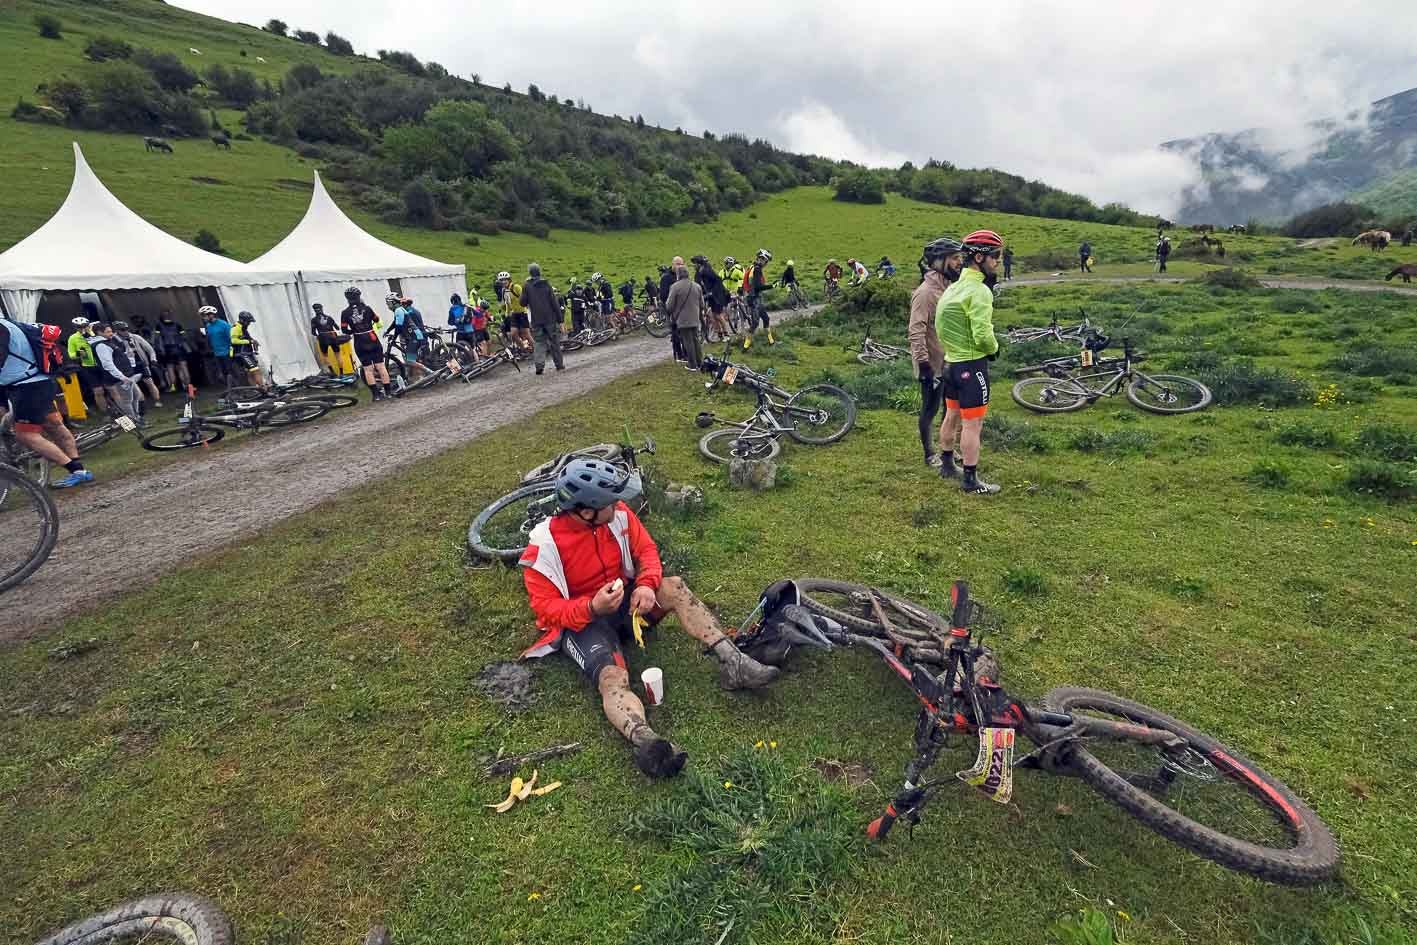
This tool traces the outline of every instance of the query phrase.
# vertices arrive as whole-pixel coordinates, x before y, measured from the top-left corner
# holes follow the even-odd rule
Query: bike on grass
[[[0,457],[0,537],[0,592],[7,591],[24,581],[44,563],[52,552],[58,537],[59,515],[52,497],[44,484],[30,477]]]
[[[1060,343],[1077,343],[1082,341],[1085,336],[1095,331],[1085,310],[1080,310],[1081,320],[1078,324],[1067,326],[1061,325],[1055,312],[1047,326],[1031,327],[1009,326],[1004,333],[1004,339],[1013,344],[1031,343],[1050,339]]]
[[[332,409],[328,404],[316,401],[270,400],[220,407],[217,413],[200,414],[195,411],[194,391],[189,388],[189,396],[178,421],[178,427],[151,434],[142,440],[142,448],[154,451],[173,451],[210,445],[224,438],[226,428],[256,432],[266,427],[279,427],[316,420]]]
[[[471,553],[480,558],[514,563],[526,547],[531,530],[558,510],[555,493],[557,475],[572,460],[578,458],[600,459],[630,471],[638,468],[638,456],[655,454],[655,442],[647,436],[640,446],[630,445],[628,433],[624,444],[602,443],[563,454],[528,471],[518,488],[491,503],[474,518],[468,533],[468,546]],[[647,502],[642,494],[635,504],[637,513],[643,511]]]
[[[865,336],[859,348],[854,349],[850,348],[844,350],[856,351],[856,359],[861,363],[867,365],[892,361],[904,356],[908,353],[907,349],[877,342],[870,336],[870,326],[867,326]]]
[[[83,919],[46,937],[37,945],[95,945],[112,942],[146,943],[161,940],[177,942],[181,945],[233,945],[235,938],[229,919],[215,902],[202,896],[181,892],[150,895],[128,901],[102,913]]]
[[[1134,352],[1129,339],[1124,339],[1123,357],[1096,359],[1093,346],[1085,346],[1072,368],[1060,363],[1047,364],[1044,376],[1027,378],[1016,382],[1011,391],[1013,399],[1027,409],[1043,413],[1059,413],[1082,409],[1104,396],[1110,397],[1122,390],[1133,405],[1145,411],[1161,414],[1177,414],[1202,410],[1212,403],[1212,393],[1203,383],[1184,376],[1168,374],[1149,375],[1136,369],[1135,364],[1146,356]]]
[[[735,459],[773,459],[781,452],[781,436],[786,435],[803,444],[824,445],[836,442],[846,435],[854,425],[856,410],[854,401],[847,392],[832,385],[820,384],[803,388],[784,400],[774,398],[761,388],[755,388],[757,403],[754,413],[745,421],[728,421],[711,412],[700,412],[695,418],[696,427],[707,428],[717,423],[727,424],[702,436],[698,444],[701,455],[714,462],[726,464]]]
[[[896,822],[919,825],[925,804],[941,789],[962,780],[1001,805],[1010,802],[1015,768],[1077,777],[1132,817],[1169,840],[1222,866],[1276,883],[1299,885],[1321,882],[1337,875],[1339,848],[1328,827],[1283,783],[1219,740],[1159,710],[1105,691],[1073,687],[1054,688],[1037,704],[1028,704],[1003,689],[998,658],[971,630],[980,616],[963,581],[953,583],[949,620],[920,605],[873,588],[829,580],[803,579],[770,587],[755,613],[763,618],[735,639],[747,654],[774,655],[780,664],[794,645],[831,650],[858,646],[876,653],[922,703],[914,733],[915,755],[906,767],[903,788],[866,830],[871,839],[884,840]],[[934,779],[928,773],[955,735],[978,742],[974,767]],[[1015,760],[1014,747],[1020,734],[1033,748]]]

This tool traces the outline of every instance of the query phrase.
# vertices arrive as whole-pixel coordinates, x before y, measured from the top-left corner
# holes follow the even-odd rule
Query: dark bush
[[[476,247],[480,245],[480,240],[479,236],[471,234],[466,234],[463,239],[464,245]]]
[[[1243,291],[1262,287],[1260,282],[1245,271],[1230,268],[1207,271],[1202,278],[1202,283],[1209,287],[1227,290]]]
[[[224,255],[225,251],[222,247],[218,237],[208,229],[202,229],[197,232],[192,241],[197,247],[210,252]]]
[[[131,57],[133,52],[133,47],[125,41],[110,37],[95,37],[88,42],[83,54],[92,61],[99,62],[115,59],[127,59]]]
[[[56,17],[50,14],[39,14],[34,17],[33,21],[38,30],[38,34],[44,38],[57,40],[62,39],[62,22]]]
[[[298,42],[311,45],[321,46],[321,38],[318,33],[308,30],[296,30],[293,35]]]
[[[1369,345],[1358,345],[1348,349],[1329,361],[1325,366],[1346,374],[1364,377],[1375,377],[1384,376],[1401,380],[1417,372],[1417,349],[1405,347],[1385,347],[1376,341]]]
[[[1262,458],[1254,463],[1249,471],[1245,474],[1244,479],[1249,483],[1266,488],[1281,489],[1287,487],[1290,481],[1290,473],[1288,467],[1278,461],[1267,458]]]
[[[187,93],[199,83],[199,78],[195,71],[186,66],[176,55],[170,52],[159,53],[146,49],[136,49],[132,56],[132,60],[147,70],[163,90]]]
[[[1294,217],[1282,227],[1282,233],[1287,236],[1299,238],[1312,238],[1355,235],[1366,227],[1366,223],[1374,217],[1374,213],[1366,206],[1345,202],[1339,202],[1318,207]]]
[[[272,17],[262,28],[265,31],[283,37],[287,35],[288,25],[283,21]]]
[[[229,70],[220,64],[216,64],[207,69],[204,75],[205,84],[228,102],[239,108],[245,108],[263,97],[263,89],[259,79],[251,71],[239,67]]]
[[[1312,386],[1302,378],[1281,370],[1260,367],[1248,359],[1224,360],[1212,368],[1196,370],[1197,379],[1208,386],[1217,404],[1256,403],[1270,407],[1294,405],[1309,402],[1313,396]]]
[[[834,182],[835,190],[834,199],[839,201],[878,204],[885,202],[884,191],[881,179],[870,171],[860,170],[844,173]]]
[[[319,84],[324,79],[324,75],[316,65],[307,63],[299,63],[289,69],[282,81],[282,91],[286,93],[294,93]]]
[[[55,124],[64,124],[64,114],[51,106],[40,106],[20,98],[11,113],[11,117],[15,120]]]
[[[1362,460],[1351,466],[1345,484],[1354,492],[1391,499],[1417,499],[1417,469],[1387,462]]]
[[[421,77],[426,76],[426,70],[424,66],[411,52],[381,49],[376,52],[380,60],[393,67],[412,76]]]
[[[1391,424],[1373,424],[1361,429],[1356,440],[1358,447],[1364,452],[1385,460],[1396,462],[1417,462],[1417,430],[1401,427]]]
[[[62,78],[49,83],[46,92],[49,103],[64,114],[66,118],[72,121],[79,119],[83,114],[89,103],[88,90],[78,82],[67,78]]]
[[[336,55],[345,56],[350,56],[354,54],[354,50],[350,41],[336,33],[330,31],[325,34],[325,46],[328,51]]]
[[[1302,423],[1284,427],[1275,432],[1274,441],[1282,445],[1297,446],[1318,450],[1333,450],[1339,448],[1340,442],[1337,432],[1331,428],[1317,427],[1307,423]]]

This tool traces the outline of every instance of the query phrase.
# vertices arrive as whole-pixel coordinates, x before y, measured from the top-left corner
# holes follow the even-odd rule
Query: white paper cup
[[[658,705],[663,702],[664,694],[664,681],[662,669],[655,667],[645,668],[641,675],[641,680],[644,688],[646,703],[650,705]]]

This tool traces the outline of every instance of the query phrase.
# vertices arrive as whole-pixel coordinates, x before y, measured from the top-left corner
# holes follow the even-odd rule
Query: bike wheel
[[[31,479],[12,466],[0,465],[0,534],[5,538],[0,544],[0,593],[19,584],[41,566],[51,553],[58,537],[59,518],[57,509],[45,486]]]
[[[1186,377],[1166,374],[1150,375],[1136,374],[1126,390],[1126,396],[1133,405],[1149,412],[1164,414],[1173,414],[1200,411],[1212,403],[1212,393],[1205,385]]]
[[[872,353],[864,352],[858,352],[855,359],[861,364],[869,366],[888,359],[879,356]]]
[[[141,443],[142,448],[153,451],[173,451],[204,446],[220,441],[225,436],[225,431],[217,427],[203,427],[199,428],[184,426],[155,433],[144,438]]]
[[[419,379],[408,384],[396,392],[396,396],[401,396],[405,394],[433,387],[449,377],[450,373],[444,367],[426,373]]]
[[[357,397],[349,395],[342,395],[330,394],[306,397],[297,399],[293,403],[322,403],[333,409],[349,408],[357,405],[360,401]]]
[[[231,402],[253,402],[268,399],[271,395],[265,388],[250,386],[230,387],[221,394],[221,399]]]
[[[645,322],[646,331],[653,337],[662,339],[668,337],[672,329],[662,312],[657,311],[646,314]]]
[[[778,439],[770,437],[740,441],[744,431],[738,428],[723,428],[704,435],[699,442],[699,449],[702,455],[714,462],[727,465],[734,459],[774,459],[781,453],[781,445]]]
[[[1325,881],[1336,874],[1340,858],[1338,846],[1327,826],[1289,788],[1239,753],[1181,721],[1140,703],[1098,690],[1064,687],[1052,690],[1042,699],[1045,709],[1168,731],[1185,743],[1180,750],[1143,745],[1120,738],[1094,738],[1073,745],[1070,767],[1100,794],[1166,838],[1225,867],[1279,883],[1299,885]]]
[[[852,397],[845,391],[833,385],[821,384],[807,387],[795,393],[787,402],[787,409],[781,418],[792,426],[790,434],[794,440],[807,445],[825,445],[838,441],[853,428],[856,417],[856,406]]]
[[[1019,381],[1012,387],[1011,394],[1016,402],[1027,409],[1043,413],[1058,413],[1078,410],[1088,405],[1089,401],[1084,389],[1072,380],[1047,377],[1031,377]]]
[[[793,581],[798,588],[802,605],[811,611],[834,620],[853,632],[880,637],[886,637],[886,627],[875,618],[870,599],[870,589],[863,585],[820,578],[798,578]],[[921,605],[877,589],[876,595],[891,614],[903,614],[913,616],[918,622],[940,626],[946,622]]]
[[[45,938],[37,945],[94,945],[101,942],[124,941],[148,941],[155,938],[168,939],[187,945],[232,945],[234,937],[229,919],[213,901],[190,893],[164,893],[128,901],[110,910],[77,922]]]
[[[525,549],[531,529],[557,511],[554,482],[543,482],[527,485],[499,498],[480,512],[471,523],[468,534],[468,547],[473,554],[482,558],[514,563]]]
[[[323,402],[307,401],[296,401],[287,403],[263,413],[258,420],[258,426],[283,426],[312,421],[327,413],[332,408]]]

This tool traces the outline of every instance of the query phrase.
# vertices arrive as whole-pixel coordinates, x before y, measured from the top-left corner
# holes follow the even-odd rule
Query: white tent
[[[406,251],[379,240],[359,227],[338,207],[327,192],[317,170],[310,204],[302,220],[279,244],[249,264],[256,269],[295,270],[300,280],[307,312],[309,304],[320,302],[327,313],[336,316],[345,306],[343,291],[351,285],[360,288],[366,302],[382,315],[384,295],[395,288],[414,299],[430,324],[440,324],[450,295],[455,293],[467,299],[465,266],[441,263]]]
[[[257,316],[253,334],[262,344],[261,359],[270,363],[280,378],[299,377],[320,370],[305,324],[296,275],[293,271],[255,267],[196,248],[148,223],[118,200],[96,177],[74,143],[75,169],[70,192],[58,211],[35,232],[0,255],[0,300],[11,317],[33,322],[45,291],[141,290],[174,287],[214,287],[230,320],[243,309]]]

